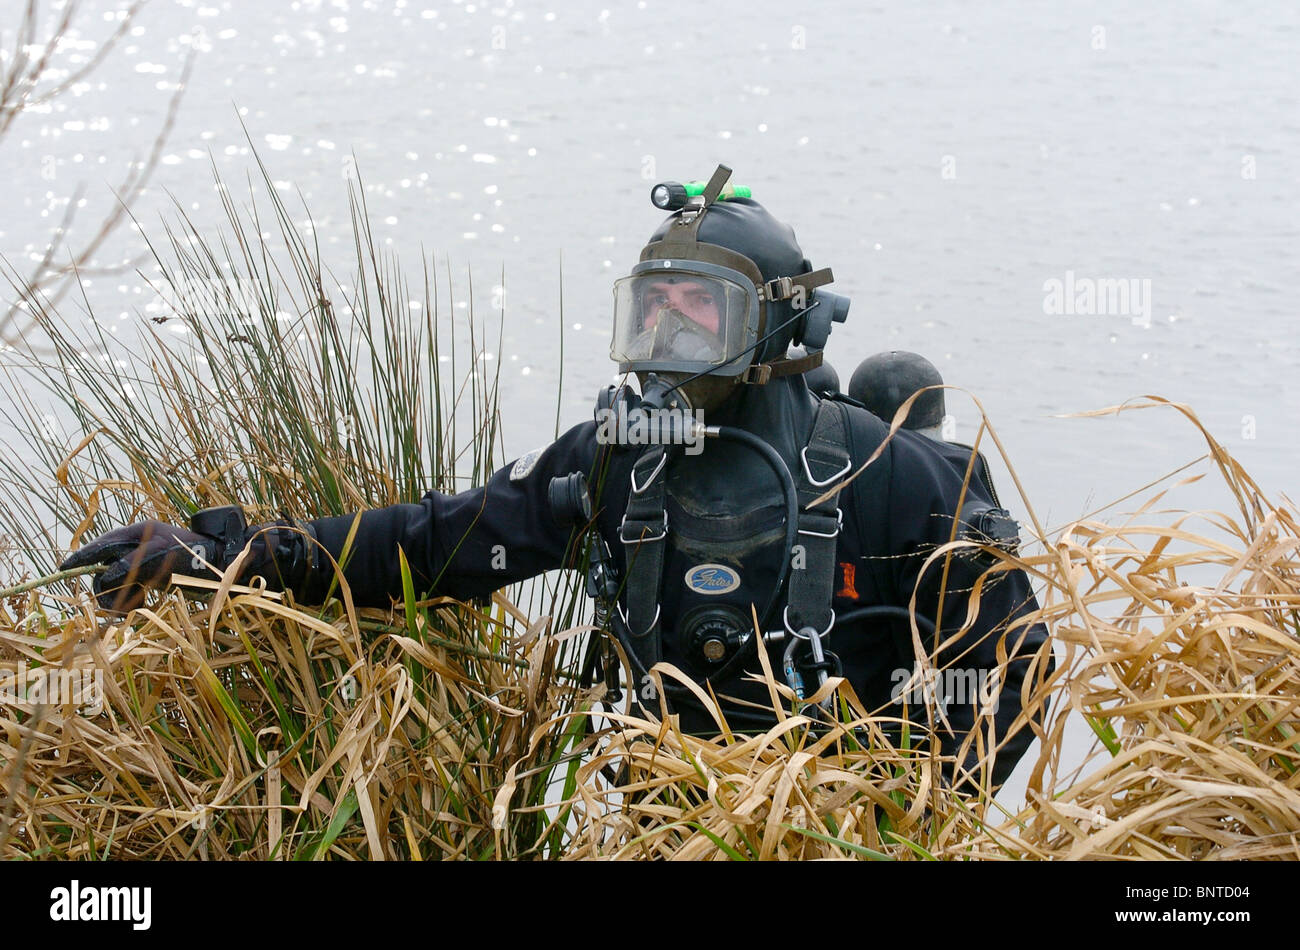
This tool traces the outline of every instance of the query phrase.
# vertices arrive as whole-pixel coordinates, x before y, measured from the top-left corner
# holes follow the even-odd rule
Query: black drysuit
[[[594,421],[569,429],[552,444],[497,471],[483,487],[453,495],[431,491],[419,502],[364,512],[344,573],[357,604],[385,606],[401,593],[398,548],[404,550],[418,589],[468,599],[572,562],[571,531],[557,527],[550,514],[548,488],[552,477],[583,471],[596,497],[596,524],[623,573],[629,553],[619,534],[637,452],[599,444]],[[681,617],[704,599],[686,586],[687,571],[702,563],[731,563],[743,582],[730,593],[707,599],[732,603],[749,615],[751,601],[763,608],[775,582],[783,553],[785,511],[777,478],[751,448],[711,439],[697,456],[678,454],[666,469],[668,541],[662,574],[663,659],[700,676],[675,639]],[[838,501],[844,523],[837,541],[834,609],[839,614],[864,605],[908,606],[927,554],[950,540],[970,451],[903,430],[896,433],[879,458],[844,489]],[[966,695],[945,710],[952,731],[935,723],[942,751],[953,755],[978,721],[986,743],[1000,744],[1022,708],[1021,692],[1030,660],[1047,638],[1041,624],[1006,633],[1006,622],[1038,607],[1025,574],[1017,571],[989,574],[981,591],[978,614],[961,637],[941,650],[935,668],[950,664],[963,672],[935,683],[941,698],[956,683],[996,684],[987,675],[998,666],[998,649],[1013,660],[1002,669],[996,714],[980,719],[979,695]],[[901,717],[908,697],[913,722],[927,721],[915,702],[921,691],[904,695],[903,680],[913,672],[916,654],[908,622],[887,620],[835,626],[827,641],[866,708],[888,717]],[[770,443],[796,473],[818,402],[798,376],[745,389],[706,423],[741,427]],[[939,635],[948,640],[967,622],[968,593],[992,560],[951,557]],[[862,408],[850,406],[849,455],[855,471],[886,438],[888,426]],[[1033,739],[1032,730],[1022,726],[999,751],[991,775],[1000,786]],[[916,611],[933,619],[943,570],[942,556],[926,569],[916,595]],[[317,538],[337,558],[352,527],[353,515],[314,521]],[[719,693],[766,705],[766,688],[738,677],[716,687]],[[688,731],[713,732],[704,712],[679,702],[674,708]],[[994,504],[986,479],[972,476],[965,497]],[[771,667],[780,673],[782,646],[772,646]],[[933,655],[933,637],[922,633],[923,648]],[[755,657],[748,671],[760,671]]]

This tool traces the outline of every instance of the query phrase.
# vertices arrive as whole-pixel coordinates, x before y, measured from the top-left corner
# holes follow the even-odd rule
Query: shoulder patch
[[[533,470],[539,458],[545,451],[547,447],[540,447],[529,452],[517,459],[511,470],[510,481],[518,481],[527,477]]]

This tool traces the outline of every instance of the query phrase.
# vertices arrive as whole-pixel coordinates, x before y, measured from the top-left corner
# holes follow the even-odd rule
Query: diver
[[[934,721],[932,740],[954,762],[945,779],[973,788],[984,768],[985,788],[1001,786],[1034,737],[1022,714],[1022,698],[1053,669],[1044,626],[1018,622],[1038,608],[1027,576],[996,556],[1015,542],[981,534],[979,527],[999,505],[980,479],[966,480],[934,440],[904,428],[889,438],[888,424],[850,400],[812,393],[804,375],[818,367],[833,323],[845,320],[849,301],[826,290],[830,269],[814,270],[791,230],[739,187],[727,187],[730,170],[721,165],[707,183],[656,185],[651,201],[670,215],[660,223],[629,273],[614,284],[611,357],[641,385],[610,387],[599,395],[594,417],[500,469],[481,487],[450,495],[431,490],[418,502],[311,521],[246,525],[238,506],[200,511],[187,529],[152,520],[109,531],[68,556],[62,567],[107,563],[93,585],[102,606],[127,612],[175,573],[211,577],[248,547],[239,581],[260,577],[305,605],[323,602],[338,564],[358,606],[388,607],[402,596],[401,551],[419,591],[469,600],[552,569],[584,566],[599,618],[622,646],[631,668],[630,699],[651,714],[675,713],[688,733],[717,734],[717,725],[690,693],[663,676],[658,694],[649,671],[663,660],[714,691],[732,728],[762,728],[774,722],[758,656],[760,649],[800,697],[813,697],[830,676],[842,675],[869,711],[927,721],[899,692],[900,671],[912,675],[921,649],[935,667],[959,669],[993,689],[979,696],[944,687],[945,716]],[[970,542],[949,557],[926,558],[954,538]],[[618,438],[617,433],[650,431],[655,438]]]

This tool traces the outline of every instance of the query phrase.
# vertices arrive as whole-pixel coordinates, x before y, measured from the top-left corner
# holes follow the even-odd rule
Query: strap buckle
[[[792,638],[786,648],[783,659],[783,671],[787,681],[800,700],[808,696],[794,656],[800,647],[800,641],[804,641],[812,655],[817,674],[818,688],[824,687],[828,679],[827,670],[828,658],[834,658],[833,666],[837,671],[837,675],[842,675],[842,667],[837,656],[825,650],[822,642],[834,626],[835,616],[832,608],[830,622],[824,631],[819,632],[813,627],[802,627],[797,631],[790,625],[787,606],[783,615],[783,621]],[[830,713],[833,705],[833,694],[824,697],[819,706]]]
[[[658,623],[660,615],[661,605],[657,604],[654,616],[645,630],[638,633],[632,630],[626,613],[621,604],[616,603],[615,606],[624,626],[628,631],[629,635],[638,639],[647,635],[653,630]]]
[[[842,509],[836,508],[836,527],[834,531],[830,532],[819,532],[800,528],[797,533],[808,536],[826,538],[836,538],[841,533],[842,529],[843,516]],[[803,515],[817,515],[818,512],[804,510]]]
[[[818,480],[811,472],[807,454],[809,446],[805,446],[801,452],[801,459],[804,473],[810,484],[818,488],[822,488],[830,484],[849,472],[852,467],[852,462],[851,458],[846,459],[844,466],[828,478],[824,480]]]
[[[619,534],[621,542],[625,545],[628,545],[659,541],[666,537],[668,526],[667,511],[662,512],[662,528],[658,534],[650,537],[641,537],[629,538],[626,533],[626,526],[628,521],[626,513],[620,523]],[[641,524],[645,525],[648,523],[643,521]]]
[[[633,466],[630,477],[633,494],[640,495],[644,493],[653,483],[661,471],[665,466],[668,454],[666,450],[660,453],[660,457],[658,463],[647,478],[644,483],[638,485],[636,476],[637,474],[637,465]]]
[[[802,627],[797,630],[791,625],[788,617],[789,605],[784,608],[782,619],[785,628],[794,638],[808,641],[815,640],[819,641],[830,633],[835,624],[836,616],[833,608],[829,608],[830,620],[825,630],[819,632],[810,627]]]
[[[762,285],[761,289],[761,299],[771,301],[788,299],[794,295],[794,280],[789,276],[776,278]]]
[[[677,222],[678,226],[687,226],[704,211],[706,204],[703,195],[699,195],[689,197],[681,213]]]

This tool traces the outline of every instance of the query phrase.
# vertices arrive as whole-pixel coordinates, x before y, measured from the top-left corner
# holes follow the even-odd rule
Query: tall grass
[[[1300,858],[1300,531],[1293,503],[1272,501],[1186,407],[1148,396],[1143,403],[1107,410],[1171,408],[1198,428],[1208,444],[1212,473],[1221,480],[1227,511],[1196,513],[1161,512],[1158,506],[1173,489],[1153,493],[1130,516],[1110,522],[1084,521],[1065,527],[1034,566],[1045,583],[1042,612],[1064,654],[1055,690],[1062,699],[1037,762],[1030,806],[969,853],[1005,850],[1036,857],[1216,859]],[[1097,755],[1084,764],[1067,767],[1060,750],[1067,717],[1083,717],[1098,737]]]
[[[394,260],[376,245],[360,185],[350,190],[355,259],[349,281],[333,279],[308,228],[298,227],[263,168],[264,200],[242,209],[218,179],[229,227],[217,239],[199,234],[185,216],[165,227],[166,247],[151,245],[160,271],[149,281],[158,298],[126,328],[143,332],[124,340],[88,313],[88,330],[78,331],[65,314],[52,313],[38,294],[27,294],[28,309],[54,355],[26,361],[19,352],[6,365],[11,397],[28,408],[28,449],[57,479],[66,505],[55,510],[55,524],[79,536],[146,511],[187,513],[199,507],[239,500],[255,515],[279,513],[316,517],[416,499],[431,488],[453,491],[458,480],[476,482],[499,463],[498,377],[486,372],[472,310],[466,342],[455,339],[455,322],[438,319],[443,295],[454,296],[449,264],[441,288],[436,267],[425,261],[416,294]],[[76,446],[52,420],[43,424],[29,393],[33,386],[60,402],[88,441]],[[12,485],[29,487],[27,470],[7,456],[0,465]],[[46,521],[28,510],[22,537],[33,540],[47,531]],[[466,346],[468,342],[470,370],[457,368]],[[265,218],[273,218],[277,242],[273,245]]]
[[[207,608],[171,593],[121,623],[99,615],[77,581],[7,598],[0,619],[0,659],[10,671],[85,668],[104,672],[109,693],[103,715],[86,719],[70,707],[38,722],[21,709],[4,707],[5,722],[24,738],[1,748],[6,795],[0,818],[37,808],[46,819],[18,846],[0,823],[0,849],[33,856],[316,856],[344,851],[358,828],[358,856],[383,857],[396,827],[400,854],[524,854],[555,846],[543,812],[521,812],[504,827],[477,837],[466,829],[491,829],[491,791],[530,740],[535,716],[570,710],[584,636],[543,643],[547,671],[520,672],[547,621],[532,624],[503,600],[492,609],[418,600],[412,588],[399,615],[355,609],[345,584],[324,608],[311,610],[245,591],[189,591],[212,602]],[[347,280],[334,279],[307,227],[298,226],[263,168],[262,198],[242,207],[219,180],[227,226],[217,237],[201,234],[182,213],[152,248],[159,267],[154,305],[137,314],[138,339],[120,339],[90,312],[81,331],[33,290],[23,293],[44,339],[28,341],[46,357],[13,352],[5,365],[8,397],[20,410],[26,458],[6,452],[0,463],[8,497],[0,518],[10,580],[47,573],[69,548],[116,525],[152,517],[182,525],[200,507],[239,502],[253,522],[284,516],[310,518],[417,500],[431,488],[449,492],[481,482],[501,461],[499,378],[489,368],[469,279],[469,321],[456,339],[453,276],[424,262],[417,293],[371,231],[360,181],[350,192],[355,258]],[[576,585],[567,580],[542,594],[550,609],[570,625],[581,618]],[[541,806],[553,769],[541,768],[521,780],[521,801]],[[390,775],[392,748],[422,777]],[[566,735],[537,743],[560,765]]]

